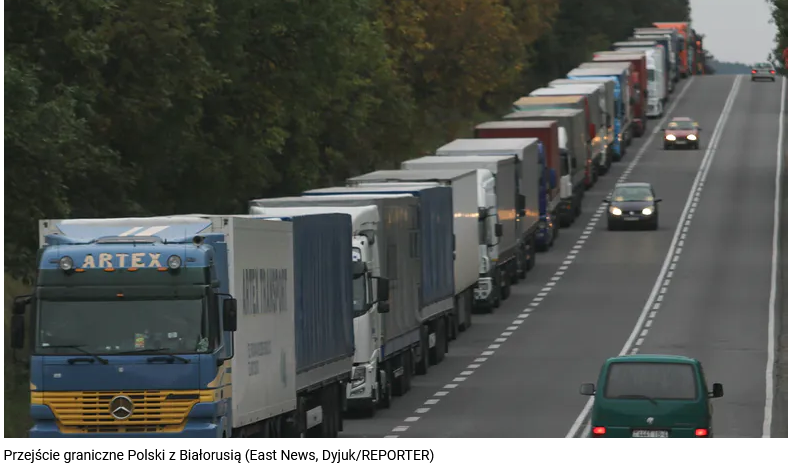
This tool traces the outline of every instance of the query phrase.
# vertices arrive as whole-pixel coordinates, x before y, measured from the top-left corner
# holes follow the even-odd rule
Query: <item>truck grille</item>
[[[190,390],[186,391],[158,391],[43,392],[31,392],[31,404],[41,404],[49,406],[55,417],[61,433],[141,433],[174,432],[183,429],[187,417],[193,406],[199,402],[213,402],[213,391]],[[125,419],[117,419],[111,413],[110,402],[117,397],[127,397],[133,404],[132,415]]]

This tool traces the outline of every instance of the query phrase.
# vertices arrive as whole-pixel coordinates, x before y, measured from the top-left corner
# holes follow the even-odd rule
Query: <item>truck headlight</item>
[[[621,209],[617,207],[613,206],[610,209],[611,214],[617,216],[621,215],[622,213]]]
[[[176,255],[170,255],[172,256],[168,257],[167,264],[170,269],[174,270],[180,268],[182,262],[180,256]]]
[[[72,270],[74,266],[73,260],[71,257],[67,256],[63,256],[59,261],[59,266],[61,270],[66,271]]]
[[[665,139],[669,141],[674,141],[676,140],[676,136],[672,134],[669,134],[665,136]]]

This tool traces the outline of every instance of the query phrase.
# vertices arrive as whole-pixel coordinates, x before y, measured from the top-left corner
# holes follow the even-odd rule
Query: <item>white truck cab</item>
[[[313,207],[284,207],[250,206],[250,214],[269,216],[291,216],[332,213],[342,213],[351,215],[353,229],[352,256],[354,265],[353,298],[355,351],[350,382],[347,386],[346,395],[349,400],[360,400],[370,404],[373,408],[378,408],[385,393],[381,386],[386,375],[379,367],[382,355],[382,318],[381,313],[388,312],[388,302],[379,300],[382,285],[388,287],[388,280],[380,276],[380,261],[378,247],[374,246],[374,231],[378,229],[379,213],[377,206],[350,206],[346,207],[317,205]]]

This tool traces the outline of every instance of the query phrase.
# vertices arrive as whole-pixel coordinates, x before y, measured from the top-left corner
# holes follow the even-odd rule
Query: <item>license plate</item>
[[[637,221],[641,218],[637,217],[625,217],[624,220],[627,221]]]
[[[675,142],[677,143],[675,144],[685,144],[686,142],[687,141],[681,140],[681,141],[679,140]]]
[[[668,431],[664,430],[633,430],[632,437],[637,438],[668,438]]]

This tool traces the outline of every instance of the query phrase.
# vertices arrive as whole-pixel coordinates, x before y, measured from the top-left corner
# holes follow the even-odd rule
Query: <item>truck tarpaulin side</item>
[[[338,211],[348,208],[375,206],[381,219],[376,230],[373,257],[378,259],[380,276],[390,279],[390,311],[382,314],[383,320],[381,329],[384,340],[382,347],[386,352],[381,354],[382,359],[392,353],[418,342],[418,331],[421,321],[418,295],[412,290],[419,287],[422,265],[420,259],[411,255],[410,231],[417,220],[417,200],[410,195],[355,195],[352,190],[346,194],[274,198],[253,200],[249,202],[249,214],[267,214],[269,208],[334,208]],[[361,234],[366,230],[357,230],[354,234]]]
[[[345,180],[348,186],[362,189],[371,187],[383,189],[387,187],[403,188],[425,186],[437,186],[444,185],[452,189],[454,216],[455,257],[454,264],[455,292],[458,294],[475,285],[478,279],[479,259],[477,247],[480,241],[477,215],[478,215],[477,173],[475,169],[449,170],[433,171],[379,170]]]
[[[693,62],[692,57],[693,44],[691,35],[690,27],[688,22],[654,22],[653,24],[656,28],[663,29],[671,29],[676,31],[679,37],[678,52],[680,64],[679,72],[681,78],[686,78],[691,72]]]
[[[293,223],[296,350],[297,377],[337,359],[352,358],[354,351],[353,314],[352,268],[351,240],[352,230],[350,216],[346,214],[322,214],[307,216],[298,216],[288,219]],[[313,385],[308,382],[299,386],[305,388]],[[350,366],[344,366],[341,372],[346,372]]]
[[[632,49],[642,50],[650,48],[658,48],[662,50],[660,54],[663,61],[663,71],[665,87],[666,92],[663,101],[664,105],[668,99],[668,95],[673,89],[673,82],[670,71],[671,67],[671,63],[667,48],[668,38],[664,37],[661,41],[659,36],[654,39],[642,39],[619,42],[614,43],[612,47],[612,51],[629,51]]]
[[[423,317],[433,316],[432,309],[425,313],[424,309],[432,305],[452,300],[454,296],[453,234],[452,227],[452,193],[449,187],[432,187],[400,189],[394,187],[386,189],[344,187],[334,187],[312,190],[302,193],[306,196],[337,195],[349,194],[360,195],[409,194],[419,199],[418,204],[418,228],[420,237],[417,244],[422,261],[421,284],[419,288]]]
[[[495,187],[497,202],[497,212],[503,233],[498,244],[498,257],[502,262],[514,258],[518,246],[517,198],[518,193],[517,186],[517,158],[513,156],[478,156],[462,155],[460,156],[428,156],[406,161],[401,164],[401,168],[405,170],[418,169],[445,169],[451,165],[456,169],[460,166],[464,169],[488,169],[495,177]]]
[[[493,121],[480,124],[475,127],[475,138],[537,138],[544,144],[545,155],[548,168],[558,176],[561,171],[558,135],[558,122],[549,120],[539,121],[518,120],[513,121]],[[547,190],[549,204],[559,199],[559,187],[557,182],[552,189]]]
[[[646,109],[648,89],[648,77],[646,65],[646,54],[643,52],[635,52],[628,54],[613,52],[595,52],[594,62],[615,62],[630,61],[634,67],[630,77],[633,81],[633,96],[635,100],[633,107],[633,117],[637,128],[636,132],[638,137],[642,137],[646,130]]]
[[[620,126],[617,131],[620,139],[625,141],[626,145],[630,145],[633,135],[633,104],[635,100],[633,96],[635,91],[634,84],[631,74],[633,70],[632,64],[628,62],[586,62],[579,65],[577,69],[584,69],[593,70],[603,73],[607,76],[614,76],[620,83],[620,101],[621,105],[619,109],[618,116],[620,119]],[[624,147],[622,147],[622,152],[624,152]]]

